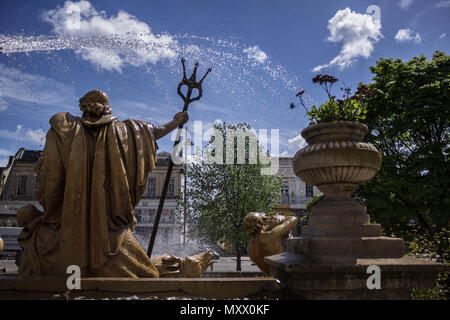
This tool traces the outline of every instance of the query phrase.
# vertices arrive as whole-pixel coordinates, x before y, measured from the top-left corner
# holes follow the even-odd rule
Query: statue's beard
[[[111,108],[106,104],[96,103],[93,102],[82,105],[80,105],[80,109],[85,112],[92,114],[94,114],[99,117],[105,115],[111,114]]]

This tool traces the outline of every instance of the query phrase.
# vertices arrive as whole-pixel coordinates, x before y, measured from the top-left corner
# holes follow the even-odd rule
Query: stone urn
[[[308,143],[306,147],[298,151],[293,160],[294,173],[306,183],[317,186],[325,195],[324,199],[314,206],[308,223],[302,231],[301,237],[287,239],[286,251],[276,255],[265,257],[264,262],[268,266],[270,275],[280,280],[284,287],[286,299],[409,299],[412,288],[430,288],[434,286],[437,274],[444,269],[444,265],[427,260],[405,255],[404,239],[382,236],[381,225],[371,223],[365,207],[351,197],[352,191],[359,185],[374,177],[381,165],[381,154],[374,146],[361,141],[368,130],[365,124],[343,121],[313,124],[302,131],[302,135]],[[374,267],[379,271],[379,284],[376,288],[369,286],[371,273]]]
[[[325,195],[328,200],[332,199],[337,200],[350,200],[352,191],[360,184],[372,178],[381,167],[381,155],[377,149],[372,145],[362,141],[369,128],[364,124],[346,121],[337,121],[335,122],[328,122],[311,125],[302,131],[303,138],[308,142],[308,146],[298,151],[293,160],[294,172],[304,181],[311,185],[317,186]]]
[[[342,262],[353,261],[358,258],[398,258],[404,256],[405,250],[403,239],[381,237],[381,226],[377,224],[370,224],[370,217],[366,213],[366,208],[351,197],[352,192],[361,184],[374,177],[381,166],[381,153],[372,145],[362,141],[369,128],[365,124],[346,121],[335,121],[315,124],[309,126],[300,133],[308,144],[304,149],[299,150],[293,159],[293,165],[295,174],[308,184],[317,186],[325,195],[324,200],[314,207],[308,223],[303,230],[301,241],[291,242],[291,246],[300,246],[301,251],[318,260]]]

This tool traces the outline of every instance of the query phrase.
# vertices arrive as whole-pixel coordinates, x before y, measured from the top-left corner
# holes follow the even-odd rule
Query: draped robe
[[[133,211],[144,192],[149,172],[155,168],[157,147],[150,123],[136,120],[119,121],[115,116],[108,115],[94,121],[72,116],[68,113],[58,113],[50,119],[51,127],[47,134],[43,157],[39,165],[38,174],[37,198],[44,209],[43,213],[29,207],[19,209],[18,218],[23,220],[23,230],[19,237],[19,241],[24,248],[18,274],[22,276],[45,276],[66,275],[66,268],[71,265],[79,265],[83,276],[93,276],[158,277],[158,272],[132,234],[136,222]]]

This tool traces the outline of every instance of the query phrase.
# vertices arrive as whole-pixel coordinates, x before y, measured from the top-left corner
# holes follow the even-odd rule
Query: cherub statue
[[[282,238],[288,235],[290,231],[297,223],[297,217],[289,216],[290,217],[279,215],[267,216],[263,213],[251,212],[245,218],[243,222],[244,227],[249,235],[253,236],[248,245],[248,254],[251,259],[265,274],[269,274],[269,270],[264,261],[264,257],[274,255],[283,252]]]

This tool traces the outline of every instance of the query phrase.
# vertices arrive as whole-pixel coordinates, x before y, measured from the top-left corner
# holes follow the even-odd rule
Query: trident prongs
[[[194,65],[194,69],[192,74],[190,78],[189,77],[189,81],[191,81],[195,82],[196,80],[196,76],[197,70],[199,66],[198,60]]]
[[[183,79],[179,84],[177,90],[178,95],[182,98],[185,103],[186,110],[188,104],[192,102],[200,99],[202,95],[202,83],[206,76],[211,72],[212,68],[209,68],[208,70],[198,83],[196,79],[197,70],[199,66],[198,62],[195,63],[193,72],[191,76],[187,79],[186,75],[185,64],[185,59],[182,57],[181,61],[183,68]],[[198,89],[198,96],[191,99],[191,94],[193,89]],[[186,96],[181,92],[181,88],[185,85],[189,88],[188,89]]]
[[[208,68],[208,69],[204,76],[203,76],[199,82],[200,85],[206,77],[212,70],[212,68]]]
[[[187,80],[186,73],[185,65],[185,61],[184,56],[181,60],[182,65],[183,69],[183,80]]]

